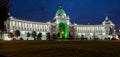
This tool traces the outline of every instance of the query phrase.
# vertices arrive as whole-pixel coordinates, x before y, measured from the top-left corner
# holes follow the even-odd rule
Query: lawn
[[[105,40],[107,41],[103,40],[105,41],[96,41],[98,40],[90,41],[39,41],[35,40],[37,41],[0,41],[0,57],[4,56],[5,57],[120,57],[120,41],[118,40],[111,41],[111,40],[109,41]]]

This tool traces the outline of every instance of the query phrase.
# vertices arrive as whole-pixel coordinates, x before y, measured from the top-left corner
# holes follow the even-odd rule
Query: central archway
[[[59,37],[60,39],[65,38],[65,39],[68,38],[68,33],[69,35],[68,31],[67,24],[65,21],[61,21],[59,24],[59,32],[60,36]]]

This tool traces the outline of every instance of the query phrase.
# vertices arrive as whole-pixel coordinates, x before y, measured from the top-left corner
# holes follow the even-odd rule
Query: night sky
[[[87,23],[94,24],[101,24],[104,20],[105,16],[108,16],[111,21],[116,24],[116,27],[117,29],[120,28],[120,0],[10,0],[10,12],[13,17],[19,18],[23,20],[38,21],[42,22],[43,21],[48,21],[53,19],[57,10],[58,10],[59,6],[63,6],[61,7],[65,10],[66,14],[72,19],[70,20],[72,23],[76,22],[74,23],[81,24],[89,24]]]

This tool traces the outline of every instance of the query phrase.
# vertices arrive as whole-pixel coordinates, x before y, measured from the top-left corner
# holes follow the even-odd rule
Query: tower
[[[67,16],[65,12],[61,6],[60,6],[55,15],[54,20],[53,18],[54,21],[52,25],[52,32],[53,36],[55,33],[58,37],[56,38],[62,38],[60,39],[64,38],[68,38],[69,34],[69,28],[70,20],[69,16]],[[54,27],[54,28],[53,29],[53,27]]]
[[[69,19],[70,20],[69,16],[67,16],[65,12],[61,6],[60,6],[55,15],[54,19],[52,20],[55,20],[55,23],[58,24],[62,21],[65,21],[67,24],[68,26],[70,23]]]
[[[106,16],[104,21],[103,24],[105,26],[106,34],[109,35],[113,35],[114,33],[115,28],[114,30],[114,28],[115,26],[112,21],[109,20],[108,16]]]

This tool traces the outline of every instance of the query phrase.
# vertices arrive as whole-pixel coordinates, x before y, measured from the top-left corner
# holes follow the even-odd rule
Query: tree
[[[120,34],[118,34],[118,38],[120,39]]]
[[[69,32],[69,39],[72,39],[70,40],[74,39],[74,33],[73,32]]]
[[[42,34],[43,33],[39,33],[37,36],[37,39],[40,40],[41,40]]]
[[[20,39],[21,40],[23,40],[22,36]]]
[[[34,39],[35,41],[36,39],[37,34],[36,36],[37,33],[34,31],[32,31],[32,36]]]
[[[50,32],[46,33],[46,36],[49,41],[50,37],[50,33],[48,33]]]
[[[120,40],[120,29],[118,32],[118,37]]]
[[[1,35],[1,38],[3,33],[6,29],[4,28],[6,28],[4,24],[4,20],[5,21],[8,19],[9,15],[8,16],[9,8],[9,0],[0,0],[0,27],[1,33],[0,31]]]
[[[9,39],[10,38],[14,37],[13,33],[11,31],[8,35]]]
[[[81,40],[84,40],[85,36],[84,38],[84,35],[81,35]]]
[[[21,31],[17,30],[13,32],[13,35],[18,38],[20,36],[20,32]]]
[[[28,31],[27,36],[27,41],[30,36],[30,33]]]

